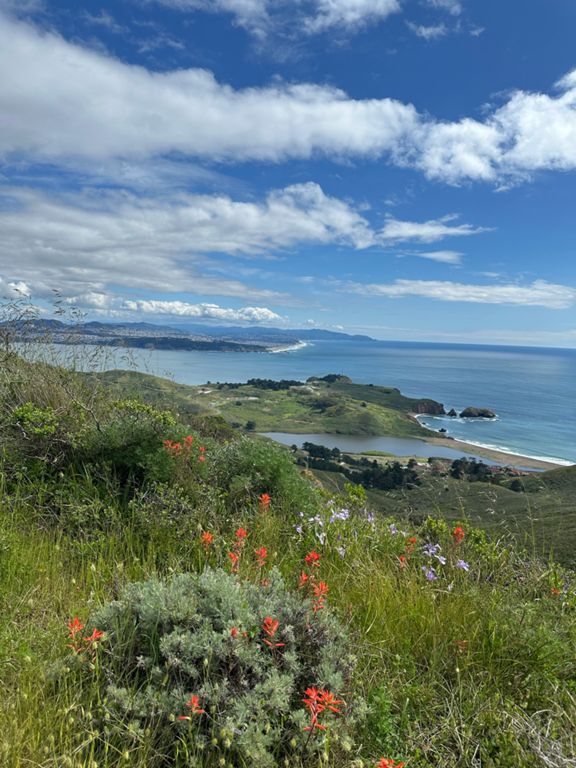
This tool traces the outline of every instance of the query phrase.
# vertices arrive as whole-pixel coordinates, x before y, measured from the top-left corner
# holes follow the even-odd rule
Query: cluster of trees
[[[236,389],[245,386],[251,386],[259,389],[276,391],[287,390],[295,386],[303,386],[303,382],[295,380],[281,380],[277,381],[269,379],[252,378],[245,383],[218,383],[218,389],[222,389],[226,388],[231,389]]]
[[[344,475],[347,479],[368,489],[391,490],[398,488],[411,488],[421,483],[412,463],[405,468],[398,462],[382,465],[375,460],[370,460],[364,457],[355,459],[343,453],[337,448],[331,449],[321,445],[305,442],[302,447],[308,454],[308,459],[299,458],[298,463],[312,469],[323,471],[337,472]]]

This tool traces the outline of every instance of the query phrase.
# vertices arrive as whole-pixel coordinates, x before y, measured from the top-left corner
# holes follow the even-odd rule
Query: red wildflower
[[[232,573],[236,573],[238,572],[239,560],[239,555],[234,552],[229,552],[228,554],[231,564]]]
[[[191,435],[189,435],[184,438],[184,441],[187,448],[189,448],[192,446],[194,439],[195,438]]]
[[[163,442],[163,446],[167,449],[171,449],[173,444],[173,441],[169,439],[165,439]]]
[[[463,528],[459,526],[456,526],[453,531],[453,539],[455,545],[459,545],[463,540],[465,536],[465,532]]]
[[[416,536],[412,536],[407,539],[407,543],[405,547],[405,552],[408,554],[412,554],[414,551],[415,545],[417,542],[417,538]]]
[[[309,582],[310,578],[308,574],[306,572],[302,571],[299,580],[299,585],[298,583],[299,588],[303,588]]]
[[[241,527],[236,530],[235,535],[238,540],[242,540],[246,538],[248,534],[245,528]]]
[[[237,627],[232,627],[230,631],[231,636],[234,640],[235,639],[238,637],[239,631]]]
[[[212,545],[214,538],[213,534],[207,531],[203,531],[201,535],[201,540],[203,545],[206,550],[208,550],[211,545]]]
[[[186,704],[190,711],[192,715],[198,715],[206,713],[199,705],[200,701],[198,695],[192,695],[190,699]],[[182,715],[177,718],[180,720],[191,720],[192,718],[186,715]]]
[[[271,496],[267,493],[262,493],[259,498],[260,505],[262,509],[266,509],[270,506],[271,500]]]
[[[319,567],[320,555],[316,551],[312,551],[306,555],[304,559],[306,564],[310,567]]]
[[[310,724],[303,729],[306,731],[311,731],[315,729],[322,730],[326,730],[326,726],[322,725],[319,721],[319,717],[323,711],[327,709],[336,714],[342,714],[339,708],[344,702],[335,698],[333,694],[327,690],[310,687],[305,692],[305,696],[303,701],[310,714]]]
[[[313,590],[314,598],[313,609],[315,613],[325,607],[325,599],[328,593],[329,589],[328,585],[325,581],[321,581],[313,585]]]
[[[555,587],[553,588],[551,588],[550,592],[552,596],[558,596],[561,594],[561,590],[559,588]]]
[[[82,631],[86,626],[76,617],[70,621],[67,625],[69,632],[69,638],[74,639],[78,633]]]
[[[202,453],[200,456],[199,454],[198,461],[201,462],[205,462],[206,458]]]
[[[279,626],[279,621],[270,617],[265,617],[262,624],[262,630],[267,635],[267,639],[265,638],[263,642],[270,647],[274,648],[282,647],[286,644],[274,642]]]
[[[407,558],[406,556],[402,554],[403,555],[399,555],[398,558],[400,565],[401,568],[405,568],[407,563]]]
[[[104,636],[104,632],[97,629],[94,629],[91,635],[83,638],[83,641],[88,645],[99,642]]]
[[[396,762],[395,760],[387,758],[381,758],[376,767],[377,768],[404,768],[405,764],[404,762]]]
[[[254,551],[258,559],[258,567],[262,567],[265,565],[268,552],[266,547],[262,547]]]

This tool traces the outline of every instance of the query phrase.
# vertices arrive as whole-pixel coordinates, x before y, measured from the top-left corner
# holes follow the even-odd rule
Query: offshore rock
[[[460,418],[486,418],[491,419],[496,418],[496,414],[488,408],[466,407],[460,414]]]

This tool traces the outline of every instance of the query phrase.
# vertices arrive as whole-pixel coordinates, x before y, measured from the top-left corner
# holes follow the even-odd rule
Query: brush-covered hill
[[[574,763],[576,723],[576,584],[574,572],[519,548],[510,538],[491,538],[464,519],[452,523],[424,514],[418,524],[374,509],[362,488],[349,483],[339,492],[297,467],[290,452],[223,427],[217,417],[186,413],[115,393],[75,373],[50,366],[31,365],[9,354],[0,369],[0,617],[0,765],[4,768],[285,768],[469,768],[566,768]]]
[[[432,431],[422,428],[412,413],[444,413],[443,405],[433,400],[404,397],[398,389],[354,383],[344,376],[330,375],[321,378],[314,377],[305,382],[254,379],[245,384],[225,383],[209,383],[204,386],[190,386],[132,371],[108,371],[97,376],[111,391],[127,396],[137,396],[162,407],[168,405],[183,413],[205,413],[222,416],[230,423],[242,428],[249,423],[252,430],[304,433],[311,432],[356,435],[389,435],[397,437],[429,437]]]

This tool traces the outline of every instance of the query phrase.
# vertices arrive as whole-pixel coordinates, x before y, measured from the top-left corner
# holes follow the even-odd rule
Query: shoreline
[[[431,436],[422,438],[427,443],[457,450],[461,450],[469,454],[471,453],[508,466],[519,469],[526,469],[549,470],[565,467],[571,465],[555,461],[535,458],[509,452],[502,450],[489,448],[475,444],[456,439]]]

